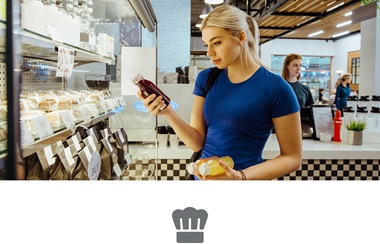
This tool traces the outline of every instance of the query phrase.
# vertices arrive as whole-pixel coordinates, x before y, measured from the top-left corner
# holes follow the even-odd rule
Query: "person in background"
[[[300,73],[302,65],[302,58],[300,55],[296,54],[288,54],[284,61],[282,73],[282,77],[288,82],[294,91],[295,93],[300,107],[308,107],[314,104],[314,101],[310,90],[308,86],[304,85],[299,82],[300,77]]]
[[[329,100],[329,99],[324,96],[324,92],[325,92],[323,88],[320,88],[319,91],[319,100],[320,104],[328,104]]]
[[[259,48],[259,32],[257,23],[252,17],[236,7],[229,5],[221,5],[213,10],[202,22],[201,28],[202,34],[202,40],[207,48],[207,54],[216,67],[221,71],[206,95],[206,80],[212,68],[205,69],[198,74],[193,92],[194,96],[190,124],[186,123],[173,109],[170,105],[160,111],[164,104],[162,97],[153,94],[144,99],[140,90],[137,95],[143,100],[144,105],[151,114],[164,116],[171,125],[180,139],[191,149],[195,151],[202,151],[200,158],[230,156],[234,161],[234,168],[230,168],[225,162],[219,160],[219,165],[225,169],[224,173],[214,176],[195,175],[197,179],[210,180],[256,180],[275,179],[298,169],[302,160],[302,140],[300,120],[300,108],[291,87],[279,76],[269,71],[263,66],[258,54]],[[276,129],[280,152],[278,156],[264,162],[262,156],[263,150],[274,125]]]
[[[335,85],[336,89],[335,102],[336,108],[342,112],[342,116],[343,114],[343,110],[347,105],[347,99],[349,96],[351,91],[350,88],[350,83],[352,76],[350,73],[346,73],[341,77],[339,77]]]

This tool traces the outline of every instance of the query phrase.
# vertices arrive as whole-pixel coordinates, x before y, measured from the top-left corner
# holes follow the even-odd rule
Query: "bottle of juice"
[[[232,158],[228,156],[222,156],[224,157],[212,158],[210,160],[210,158],[205,162],[203,164],[199,165],[199,173],[203,176],[211,175],[212,176],[224,173],[226,171],[219,165],[219,161],[222,161],[229,165],[229,167],[233,168],[234,166],[234,162]]]
[[[164,106],[159,110],[163,110],[170,102],[170,98],[167,96],[152,82],[143,78],[142,75],[138,74],[133,80],[134,84],[137,85],[141,89],[143,97],[145,98],[152,94],[155,94],[158,98],[158,96],[162,96],[163,101],[164,99],[165,106]]]

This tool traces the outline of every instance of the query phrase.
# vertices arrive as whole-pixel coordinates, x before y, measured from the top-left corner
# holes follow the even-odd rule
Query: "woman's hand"
[[[205,176],[199,175],[201,174],[196,175],[199,179],[204,180],[242,180],[242,175],[240,172],[235,170],[228,166],[229,165],[223,162],[224,161],[219,161],[219,165],[225,170],[225,172],[221,174],[213,176]]]
[[[142,95],[142,91],[140,90],[138,90],[137,94],[140,99],[143,100],[143,105],[147,108],[148,112],[154,115],[161,115],[165,113],[164,111],[168,109],[166,108],[163,110],[160,109],[165,106],[164,99],[163,101],[162,96],[155,97],[157,96],[154,94],[149,95],[146,99]],[[170,104],[167,106],[171,106]]]

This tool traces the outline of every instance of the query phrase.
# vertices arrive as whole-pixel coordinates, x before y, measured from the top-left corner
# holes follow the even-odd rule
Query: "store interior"
[[[0,0],[0,93],[1,97],[0,152],[0,180],[185,180],[192,151],[184,145],[164,118],[147,113],[136,93],[138,88],[131,80],[139,73],[154,83],[171,98],[171,105],[186,122],[190,122],[194,85],[198,72],[213,66],[201,39],[201,33],[197,25],[201,19],[199,15],[222,4],[231,4],[249,13],[258,22],[260,31],[260,56],[265,66],[274,73],[281,75],[284,58],[292,52],[303,56],[300,82],[310,87],[315,104],[329,106],[333,110],[334,104],[328,99],[335,94],[335,81],[346,72],[352,74],[352,89],[357,97],[355,106],[369,106],[364,118],[369,125],[364,132],[363,144],[359,146],[350,145],[342,125],[342,143],[321,142],[319,138],[304,138],[304,155],[302,168],[292,175],[283,177],[278,180],[323,180],[324,174],[331,174],[329,179],[367,180],[380,178],[379,174],[370,173],[380,165],[380,112],[371,112],[371,107],[380,108],[380,81],[380,38],[380,6],[374,1],[367,4],[353,0],[306,1],[302,3],[295,1],[249,1],[227,0],[209,4],[202,0],[118,0],[114,1],[90,0],[39,0],[5,1]],[[264,152],[264,159],[274,158],[279,149],[275,140],[270,139]],[[361,175],[353,177],[351,168],[344,168],[354,162],[360,162],[366,166]],[[320,91],[327,100],[320,102]],[[324,169],[318,165],[337,165]],[[318,172],[307,176],[308,171]],[[364,115],[354,112],[358,118]]]

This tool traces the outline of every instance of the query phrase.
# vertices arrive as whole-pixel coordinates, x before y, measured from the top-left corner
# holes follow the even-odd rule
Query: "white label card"
[[[118,130],[118,134],[122,144],[125,142],[125,139],[121,131],[122,130]]]
[[[131,158],[128,152],[124,154],[124,157],[126,161],[127,165],[129,165],[131,161]]]
[[[97,108],[96,110],[96,105],[94,104],[88,104],[88,106],[87,106],[94,118],[98,117],[99,115]]]
[[[107,108],[104,102],[102,102],[104,101],[100,102],[101,109],[106,113],[107,113]]]
[[[85,147],[83,150],[88,161],[90,162],[91,158],[91,154],[88,147]]]
[[[82,107],[78,107],[80,108],[78,109],[80,113],[83,118],[85,123],[86,123],[91,121],[91,117],[87,108],[83,106],[80,106]]]
[[[20,124],[20,131],[21,143],[21,147],[24,147],[33,143],[34,143],[34,140],[30,131],[29,131],[25,121],[21,121]]]
[[[69,164],[69,166],[72,166],[75,162],[72,156],[71,149],[69,146],[68,148],[66,148],[64,149],[64,153],[66,157],[66,159]]]
[[[81,150],[81,147],[78,139],[76,135],[71,137],[73,143],[76,150],[79,151]]]
[[[88,174],[89,180],[97,180],[99,176],[100,172],[100,164],[101,160],[100,155],[98,151],[95,151],[91,156],[91,158],[89,162],[88,169]]]
[[[93,149],[95,152],[97,149],[96,144],[92,135],[88,137],[88,140],[90,145]]]
[[[53,154],[51,146],[48,146],[44,148],[44,151],[46,159],[49,165],[50,166],[54,164],[55,160],[53,157]]]
[[[120,176],[122,172],[121,173],[121,169],[119,165],[120,164],[115,163],[117,164],[114,164],[113,169],[115,173],[117,176],[117,177],[121,177]]]
[[[67,129],[69,129],[75,126],[75,123],[73,118],[69,111],[65,111],[60,114],[61,116],[61,118]]]
[[[44,138],[48,136],[53,134],[53,131],[46,116],[42,116],[31,120],[31,122],[38,135],[40,138]]]

